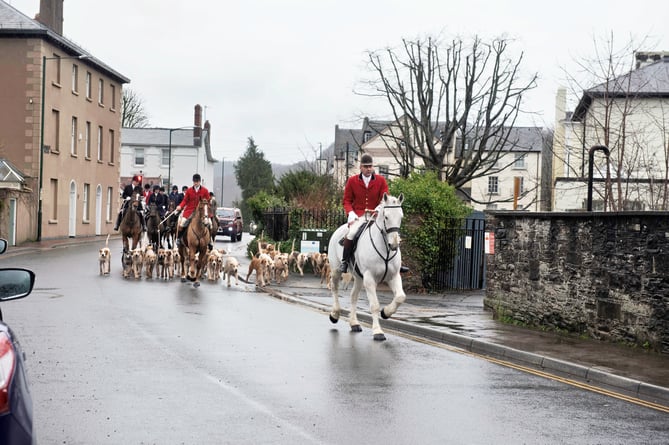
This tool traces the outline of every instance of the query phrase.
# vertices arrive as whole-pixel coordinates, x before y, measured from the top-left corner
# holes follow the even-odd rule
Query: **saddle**
[[[351,255],[355,252],[359,238],[361,237],[364,230],[368,228],[374,221],[375,220],[369,220],[364,223],[359,227],[353,239],[353,246],[351,250]],[[342,246],[344,245],[344,240],[346,236],[343,236],[339,241],[339,245]]]

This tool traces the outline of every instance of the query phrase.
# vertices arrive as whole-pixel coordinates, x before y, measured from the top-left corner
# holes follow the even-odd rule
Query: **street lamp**
[[[171,179],[171,175],[172,153],[172,133],[175,131],[187,129],[193,129],[196,127],[192,126],[183,126],[185,127],[173,128],[168,129],[169,133],[168,157],[168,162],[169,160],[168,167],[168,188],[172,184]]]
[[[44,142],[44,131],[45,109],[45,96],[46,74],[46,60],[52,60],[75,59],[87,59],[91,56],[85,55],[81,55],[77,56],[51,57],[42,56],[42,63],[41,96],[40,144],[39,167],[39,180],[38,213],[37,241],[41,241],[42,233],[43,207],[43,170],[45,145]]]

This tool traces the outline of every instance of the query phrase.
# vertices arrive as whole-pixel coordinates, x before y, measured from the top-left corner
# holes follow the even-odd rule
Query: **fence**
[[[476,212],[465,220],[460,228],[443,230],[437,241],[440,255],[431,270],[423,271],[422,283],[425,287],[431,291],[477,289],[485,288],[485,264],[484,257],[485,221],[483,212]],[[315,229],[322,230],[332,233],[337,227],[346,222],[346,216],[343,210],[325,210],[278,208],[270,208],[264,214],[264,226],[265,236],[276,241],[283,241],[299,237],[300,230]]]

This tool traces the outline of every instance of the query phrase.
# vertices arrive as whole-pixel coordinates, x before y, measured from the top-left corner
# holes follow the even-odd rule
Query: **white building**
[[[556,107],[556,125],[553,161],[553,211],[587,210],[588,184],[590,177],[590,160],[592,147],[606,147],[609,153],[608,157],[603,149],[592,150],[592,210],[669,210],[669,77],[669,53],[650,53],[640,52],[635,54],[636,66],[629,72],[585,91],[573,113],[566,112],[566,95],[564,89],[558,92]]]
[[[191,186],[193,173],[199,173],[202,178],[202,184],[213,192],[214,188],[214,166],[217,160],[212,157],[210,143],[210,125],[207,120],[201,127],[201,106],[196,104],[194,124],[192,127],[171,128],[123,128],[121,140],[120,171],[121,187],[130,182],[133,175],[142,174],[144,184],[157,184],[165,187],[166,193],[170,191],[172,184],[177,185],[181,191],[182,186]]]

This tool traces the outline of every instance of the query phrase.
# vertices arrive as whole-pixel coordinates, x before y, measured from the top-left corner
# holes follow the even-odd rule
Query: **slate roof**
[[[28,17],[4,1],[0,1],[0,39],[11,38],[41,38],[58,47],[70,56],[85,56],[85,63],[89,64],[116,81],[120,83],[129,83],[130,79],[124,76],[101,61],[97,59],[89,52],[85,50],[75,43],[52,30],[48,27],[37,21]]]
[[[133,146],[168,147],[170,142],[170,129],[166,128],[138,128],[122,127],[121,142],[123,146]],[[202,128],[200,142],[194,139],[192,128],[185,128],[172,131],[171,138],[172,147],[204,147],[208,162],[217,162],[217,160],[213,157],[209,143],[208,131]]]
[[[574,112],[572,119],[579,122],[586,114],[594,99],[603,97],[606,95],[613,98],[669,98],[669,57],[663,57],[662,59],[634,70],[624,75],[598,85],[585,91]]]

